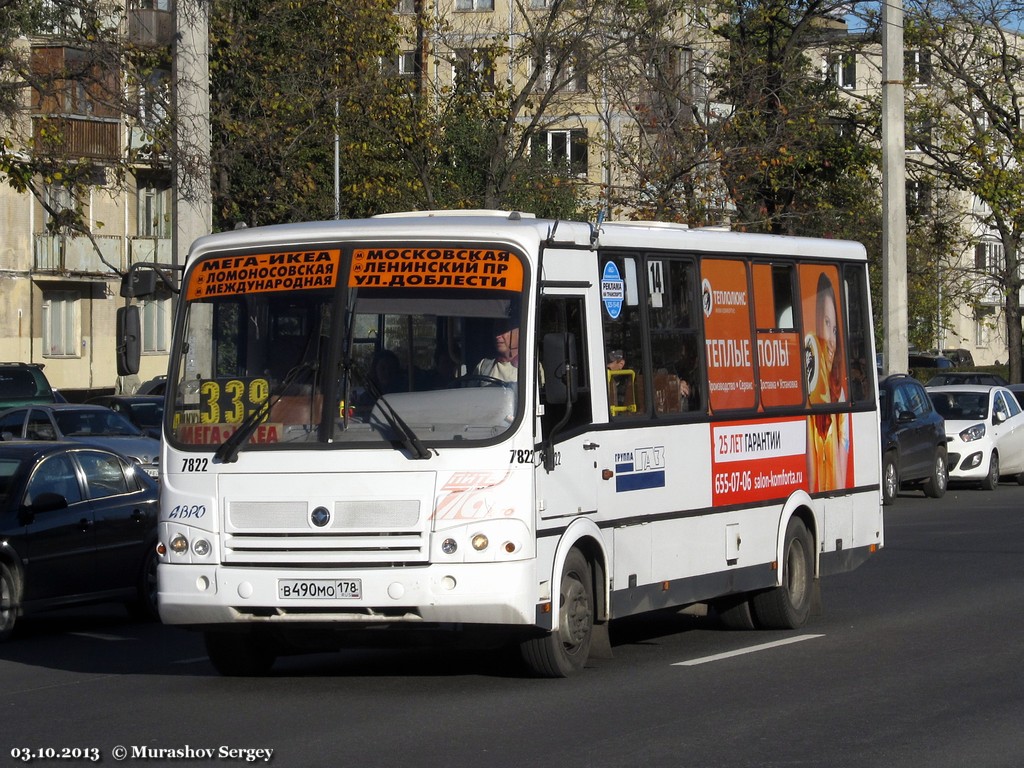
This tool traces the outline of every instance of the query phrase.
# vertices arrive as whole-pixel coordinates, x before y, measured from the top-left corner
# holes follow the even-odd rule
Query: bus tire
[[[810,612],[814,592],[813,553],[813,544],[811,536],[803,522],[798,517],[792,517],[787,527],[783,552],[781,585],[755,595],[752,600],[755,622],[764,629],[795,629],[804,625]]]
[[[276,655],[270,646],[258,636],[251,632],[209,631],[203,633],[208,656],[215,669],[223,676],[261,676],[269,672],[276,659]]]
[[[19,604],[17,592],[17,584],[10,569],[4,564],[0,563],[0,642],[8,640],[14,629],[19,613]]]
[[[158,557],[155,544],[149,547],[140,572],[136,598],[126,605],[129,615],[133,618],[140,621],[159,621],[159,615],[157,597],[157,577]]]
[[[757,625],[752,608],[750,595],[746,594],[737,594],[716,599],[712,604],[721,625],[727,629],[747,631],[756,629]]]
[[[568,553],[561,575],[559,591],[559,618],[558,627],[542,636],[528,639],[522,642],[520,649],[523,660],[533,674],[543,677],[566,677],[582,670],[588,660],[594,624],[594,594],[591,567],[579,549],[573,549]]]

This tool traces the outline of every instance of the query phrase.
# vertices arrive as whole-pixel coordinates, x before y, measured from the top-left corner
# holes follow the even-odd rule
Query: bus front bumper
[[[166,624],[197,626],[230,623],[299,623],[373,625],[401,623],[416,624],[454,623],[535,626],[538,603],[544,600],[532,560],[499,563],[426,565],[395,570],[371,569],[321,570],[231,567],[161,563],[158,569],[158,600],[161,619]]]

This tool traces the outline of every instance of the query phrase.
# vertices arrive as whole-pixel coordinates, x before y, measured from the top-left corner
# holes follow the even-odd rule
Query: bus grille
[[[328,520],[321,527],[313,523],[314,507],[305,501],[237,501],[228,503],[225,512],[223,543],[224,563],[231,564],[286,565],[311,567],[343,564],[364,565],[417,562],[426,562],[428,558],[428,535],[418,500],[374,500],[370,501],[335,501]]]

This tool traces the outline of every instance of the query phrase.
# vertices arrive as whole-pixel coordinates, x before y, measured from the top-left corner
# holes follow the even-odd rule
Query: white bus
[[[167,382],[161,482],[159,606],[163,622],[203,630],[211,661],[222,674],[263,674],[280,654],[342,647],[363,637],[394,639],[404,630],[496,632],[502,642],[517,643],[531,673],[559,678],[580,670],[591,655],[609,652],[609,621],[651,610],[707,604],[730,626],[795,629],[806,622],[821,576],[855,568],[884,543],[874,353],[865,251],[858,243],[697,230],[659,223],[578,223],[499,212],[435,212],[247,229],[204,237],[193,245],[182,275]]]

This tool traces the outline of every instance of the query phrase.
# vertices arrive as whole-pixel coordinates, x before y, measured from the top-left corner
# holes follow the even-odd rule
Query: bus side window
[[[844,308],[846,313],[847,346],[850,359],[850,397],[853,402],[869,402],[873,399],[875,366],[870,354],[870,339],[873,332],[867,305],[867,290],[863,266],[845,266],[843,276],[845,296]]]
[[[670,414],[705,411],[703,377],[700,366],[701,350],[695,267],[691,260],[660,258],[647,261],[649,297],[654,407],[657,414]]]
[[[561,427],[562,433],[592,423],[592,410],[591,389],[588,381],[586,339],[584,323],[584,302],[582,297],[570,296],[546,296],[541,298],[535,349],[541,349],[542,341],[546,333],[569,333],[577,344],[576,357],[579,364],[576,370],[578,397],[572,405],[569,421]],[[570,404],[548,404],[544,399],[544,382],[550,374],[546,371],[538,374],[541,385],[541,398],[545,408],[542,424],[543,436],[547,437],[552,426],[561,422]]]
[[[637,256],[609,256],[600,258],[601,273],[617,276],[622,285],[622,297],[620,302],[604,301],[601,310],[605,374],[609,416],[613,421],[646,415],[645,371]]]

